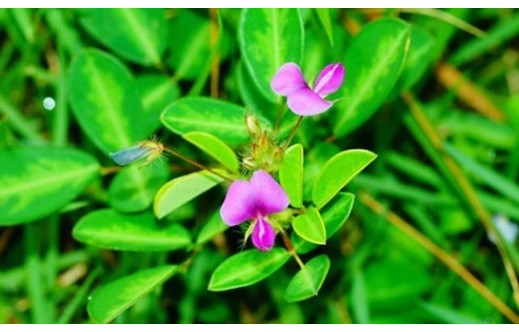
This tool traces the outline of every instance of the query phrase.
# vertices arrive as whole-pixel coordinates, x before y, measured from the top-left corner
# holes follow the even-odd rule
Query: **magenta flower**
[[[275,239],[275,231],[268,219],[269,215],[280,212],[287,208],[289,204],[289,200],[287,195],[278,183],[274,180],[270,174],[262,170],[257,170],[253,175],[249,181],[237,180],[232,183],[220,210],[221,217],[226,224],[230,226],[236,226],[248,220],[253,220],[252,243],[261,251],[268,251],[273,247]]]
[[[344,66],[340,63],[331,64],[327,66],[321,71],[316,80],[312,90],[305,80],[298,65],[294,63],[285,63],[277,72],[274,76],[271,82],[271,87],[273,91],[280,95],[287,97],[287,102],[288,106],[294,113],[304,116],[315,115],[323,112],[329,109],[334,103],[323,99],[328,95],[337,91],[343,83],[345,72]]]

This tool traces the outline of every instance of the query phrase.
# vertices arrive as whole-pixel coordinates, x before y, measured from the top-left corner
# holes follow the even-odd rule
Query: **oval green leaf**
[[[300,63],[303,47],[304,32],[302,20],[298,9],[278,8],[257,8],[253,9],[244,9],[242,15],[238,33],[238,38],[240,49],[245,61],[246,66],[259,90],[268,99],[272,101],[276,101],[277,97],[271,89],[270,82],[277,70],[284,64],[288,62]]]
[[[154,212],[156,217],[160,219],[176,209],[207,191],[223,181],[223,179],[207,171],[201,171],[176,178],[170,181],[160,188],[155,197],[154,204]]]
[[[303,268],[298,272],[296,274],[290,282],[285,292],[285,300],[289,302],[296,302],[304,300],[317,295],[328,273],[330,266],[330,259],[325,255],[321,255],[316,257],[315,257],[305,264]]]
[[[203,132],[189,132],[182,137],[199,148],[214,159],[219,162],[226,167],[231,171],[237,172],[239,168],[239,162],[237,157],[233,150],[226,144],[218,138],[210,134]]]
[[[175,133],[181,135],[194,131],[203,131],[217,137],[223,141],[230,144],[242,144],[250,141],[250,136],[245,125],[245,109],[234,104],[209,98],[201,97],[187,97],[174,102],[167,107],[163,112],[161,116],[161,122],[169,129]],[[264,129],[271,129],[271,125],[268,122],[260,120]]]
[[[344,63],[348,72],[342,96],[333,113],[334,119],[333,131],[336,137],[341,137],[358,127],[372,116],[375,111],[384,103],[392,90],[397,80],[404,62],[409,42],[410,26],[401,20],[395,19],[380,19],[365,26],[353,40],[345,55]]]
[[[315,181],[312,193],[312,199],[314,203],[319,209],[331,200],[351,179],[359,173],[377,157],[374,153],[366,150],[357,149],[353,149],[340,152],[333,157],[326,163]]]
[[[0,163],[2,170],[0,174],[0,226],[10,225],[31,222],[55,212],[77,197],[99,174],[100,168],[96,160],[89,155],[77,150],[66,148],[34,147],[26,147],[14,149],[0,150]]]
[[[140,123],[146,131],[144,132],[142,137],[148,137],[157,130],[161,126],[160,119],[160,115],[164,108],[180,96],[180,90],[177,84],[169,77],[165,75],[151,74],[147,74],[136,77],[136,86],[139,93],[140,91],[142,108],[143,113],[139,120]]]
[[[74,61],[69,72],[68,89],[73,112],[81,127],[91,141],[107,155],[120,149],[131,146],[144,139],[150,130],[143,126],[146,122],[141,121],[142,113],[139,93],[136,89],[134,81],[129,71],[119,60],[108,54],[95,50],[84,50]]]
[[[279,176],[281,185],[286,192],[293,207],[299,208],[302,206],[303,196],[303,146],[300,144],[296,144],[287,149],[284,154],[284,158],[279,170]]]
[[[119,279],[101,287],[94,292],[89,298],[87,310],[93,321],[97,323],[107,323],[111,321],[143,297],[162,284],[174,274],[178,271],[178,266],[162,266],[141,271]]]
[[[263,252],[253,249],[242,252],[230,257],[220,264],[213,273],[210,280],[208,288],[211,291],[223,291],[248,286],[256,283],[268,277],[286,263],[291,256],[286,250],[279,248],[275,248],[267,252]]]
[[[103,209],[94,211],[82,217],[73,230],[73,235],[76,240],[87,244],[106,249],[133,251],[162,251],[175,250],[188,247],[191,243],[191,237],[189,233],[185,228],[178,224],[160,225],[151,212],[146,212],[138,214],[123,214],[110,209]]]
[[[168,179],[170,173],[168,165],[165,163],[156,162],[158,163],[145,167],[141,167],[134,165],[123,168],[114,178],[110,184],[109,189],[109,200],[110,206],[119,211],[124,212],[137,212],[148,208],[151,204],[158,190]]]
[[[161,9],[109,8],[104,8],[100,9],[83,9],[80,11],[81,15],[80,22],[87,31],[93,37],[99,42],[113,51],[119,56],[133,62],[144,65],[160,65],[161,61],[161,57],[167,45],[167,24],[165,12]]]
[[[309,207],[304,214],[298,216],[294,219],[292,224],[293,228],[297,235],[298,235],[305,240],[311,243],[322,245],[326,244],[326,232],[323,220],[318,210],[314,207]]]

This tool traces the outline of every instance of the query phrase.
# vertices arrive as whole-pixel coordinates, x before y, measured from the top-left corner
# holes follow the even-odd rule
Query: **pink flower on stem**
[[[340,63],[331,64],[327,66],[321,71],[316,80],[313,88],[310,88],[303,76],[301,70],[297,64],[293,63],[287,63],[281,66],[272,79],[271,84],[272,90],[278,94],[287,97],[287,103],[289,108],[295,113],[302,116],[306,116],[319,114],[329,109],[334,103],[323,99],[328,95],[337,91],[343,83],[345,72],[344,66]]]
[[[237,180],[232,183],[230,187],[220,210],[221,217],[226,224],[230,226],[236,226],[248,220],[253,220],[252,241],[255,247],[262,251],[268,251],[273,247],[276,233],[268,219],[269,215],[280,212],[287,208],[289,204],[289,200],[287,195],[278,183],[274,180],[270,174],[262,170],[257,170],[253,175],[249,181]]]

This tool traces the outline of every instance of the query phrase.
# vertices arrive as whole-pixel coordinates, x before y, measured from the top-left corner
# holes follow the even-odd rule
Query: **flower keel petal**
[[[263,251],[267,251],[273,248],[275,237],[275,231],[268,221],[262,218],[259,218],[254,226],[252,237],[252,241],[254,245],[258,250]]]

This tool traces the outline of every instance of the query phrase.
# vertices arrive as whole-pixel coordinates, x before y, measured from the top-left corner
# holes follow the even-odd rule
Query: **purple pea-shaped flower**
[[[323,99],[328,95],[337,91],[343,83],[345,72],[345,68],[341,63],[337,63],[328,65],[321,71],[316,80],[313,88],[310,88],[303,76],[301,70],[297,64],[293,63],[287,63],[281,66],[272,79],[271,84],[272,90],[278,94],[287,97],[287,103],[289,108],[295,113],[302,116],[307,116],[319,114],[329,109],[333,104],[333,102]]]
[[[237,180],[232,183],[230,187],[220,210],[221,217],[226,224],[230,226],[236,226],[248,220],[253,220],[252,241],[255,247],[261,251],[268,251],[273,247],[276,233],[269,221],[269,215],[280,212],[286,209],[290,203],[287,195],[278,183],[274,180],[270,174],[262,170],[257,170],[253,175],[249,181]]]

